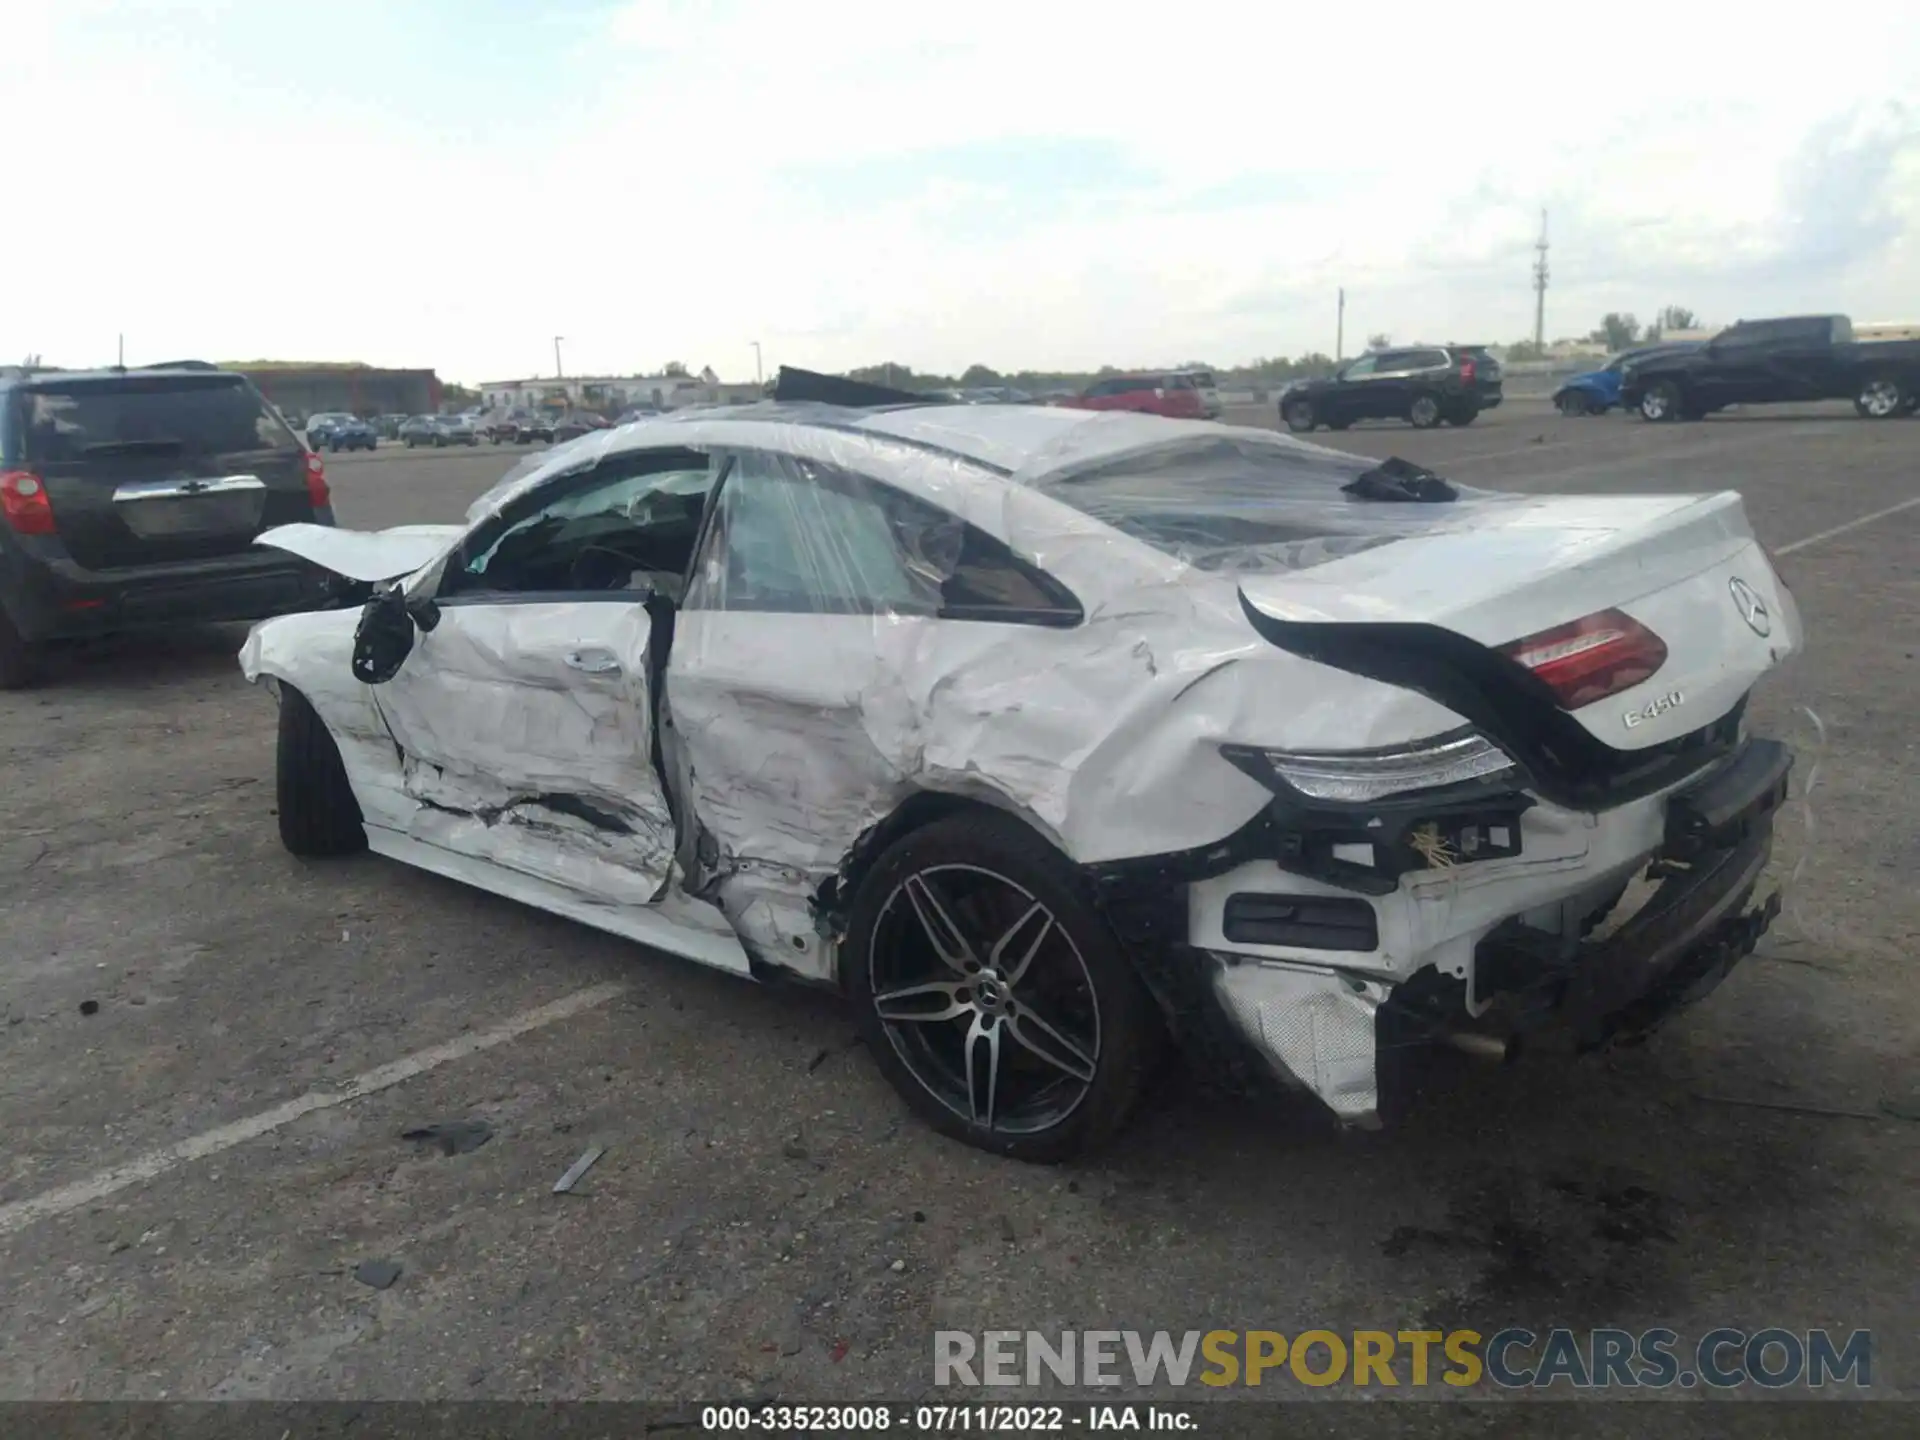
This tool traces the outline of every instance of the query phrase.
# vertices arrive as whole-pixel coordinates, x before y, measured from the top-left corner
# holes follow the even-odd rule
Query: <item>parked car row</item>
[[[551,417],[529,410],[514,410],[501,417],[484,418],[477,427],[480,435],[493,444],[525,444],[553,440],[554,424]]]
[[[1706,341],[1648,346],[1619,354],[1598,370],[1570,378],[1555,391],[1552,401],[1564,416],[1587,416],[1625,408],[1655,422],[1695,419],[1731,406],[1849,398],[1862,418],[1883,419],[1920,411],[1920,341],[1911,338],[1856,340],[1847,316],[1828,315],[1741,322]]]
[[[399,428],[399,438],[409,449],[424,445],[438,448],[453,445],[473,446],[479,442],[473,423],[464,416],[433,415],[414,416]]]

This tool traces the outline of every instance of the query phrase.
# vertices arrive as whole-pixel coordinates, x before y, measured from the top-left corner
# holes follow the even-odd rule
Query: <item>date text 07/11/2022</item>
[[[939,1404],[897,1405],[716,1405],[701,1408],[701,1429],[709,1433],[791,1433],[804,1431],[882,1433],[896,1429],[906,1434],[1066,1433],[1072,1431],[1152,1431],[1182,1433],[1199,1429],[1193,1413],[1186,1408],[1160,1405],[1092,1402],[1071,1405]]]

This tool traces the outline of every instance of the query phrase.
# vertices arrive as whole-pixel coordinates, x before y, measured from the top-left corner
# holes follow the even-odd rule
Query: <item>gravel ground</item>
[[[1804,609],[1810,650],[1761,693],[1753,723],[1804,745],[1818,788],[1782,828],[1780,873],[1804,866],[1766,951],[1646,1048],[1578,1065],[1545,1055],[1428,1093],[1400,1129],[1338,1134],[1307,1104],[1260,1108],[1205,1100],[1171,1071],[1123,1145],[1067,1170],[1004,1163],[930,1135],[886,1090],[832,1000],[744,984],[371,856],[333,865],[294,862],[273,832],[273,703],[241,682],[226,627],[75,654],[42,689],[0,697],[8,822],[0,833],[0,1293],[0,1398],[910,1398],[930,1393],[935,1328],[1332,1329],[1667,1326],[1691,1338],[1719,1325],[1875,1330],[1874,1393],[1920,1399],[1920,1108],[1912,957],[1920,916],[1914,713],[1920,666],[1919,508],[1814,539],[1915,496],[1920,422],[1871,424],[1820,406],[1660,428],[1617,417],[1571,421],[1518,401],[1457,432],[1367,426],[1330,439],[1342,448],[1421,461],[1468,483],[1533,490],[1741,490]],[[367,527],[454,518],[514,457],[485,449],[425,455],[395,449],[329,460],[342,524]],[[490,1122],[490,1143],[452,1156],[398,1138],[409,1127],[466,1116]],[[550,1194],[554,1179],[590,1145],[606,1152],[571,1195]],[[321,1098],[276,1126],[222,1130],[309,1094]],[[183,1147],[130,1178],[86,1182],[169,1146]],[[354,1278],[368,1259],[401,1267],[385,1290]]]

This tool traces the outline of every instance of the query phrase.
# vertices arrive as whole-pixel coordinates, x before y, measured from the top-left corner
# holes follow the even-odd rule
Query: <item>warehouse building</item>
[[[386,369],[358,363],[314,363],[253,361],[225,363],[222,368],[245,374],[281,412],[305,416],[325,412],[347,412],[368,416],[379,414],[423,414],[437,412],[442,400],[442,385],[433,369]]]

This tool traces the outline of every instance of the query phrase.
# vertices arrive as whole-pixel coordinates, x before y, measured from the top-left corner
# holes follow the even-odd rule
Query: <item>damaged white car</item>
[[[280,695],[279,829],[296,855],[372,850],[722,969],[838,987],[857,1008],[872,1055],[910,1104],[939,1129],[993,1151],[1040,1161],[1064,1157],[1120,1128],[1169,1036],[1208,1073],[1245,1088],[1277,1081],[1312,1093],[1346,1123],[1378,1122],[1387,1052],[1422,1040],[1495,1050],[1538,1025],[1567,1026],[1587,1046],[1643,1032],[1746,955],[1779,906],[1758,896],[1791,760],[1784,745],[1744,733],[1749,690],[1801,643],[1797,610],[1750,531],[1739,496],[1539,497],[1468,490],[1401,462],[1376,463],[1261,431],[1058,408],[774,404],[643,420],[536,456],[474,505],[464,525],[363,533],[288,525],[261,538],[373,587],[363,609],[278,617],[254,628],[241,659]]]

